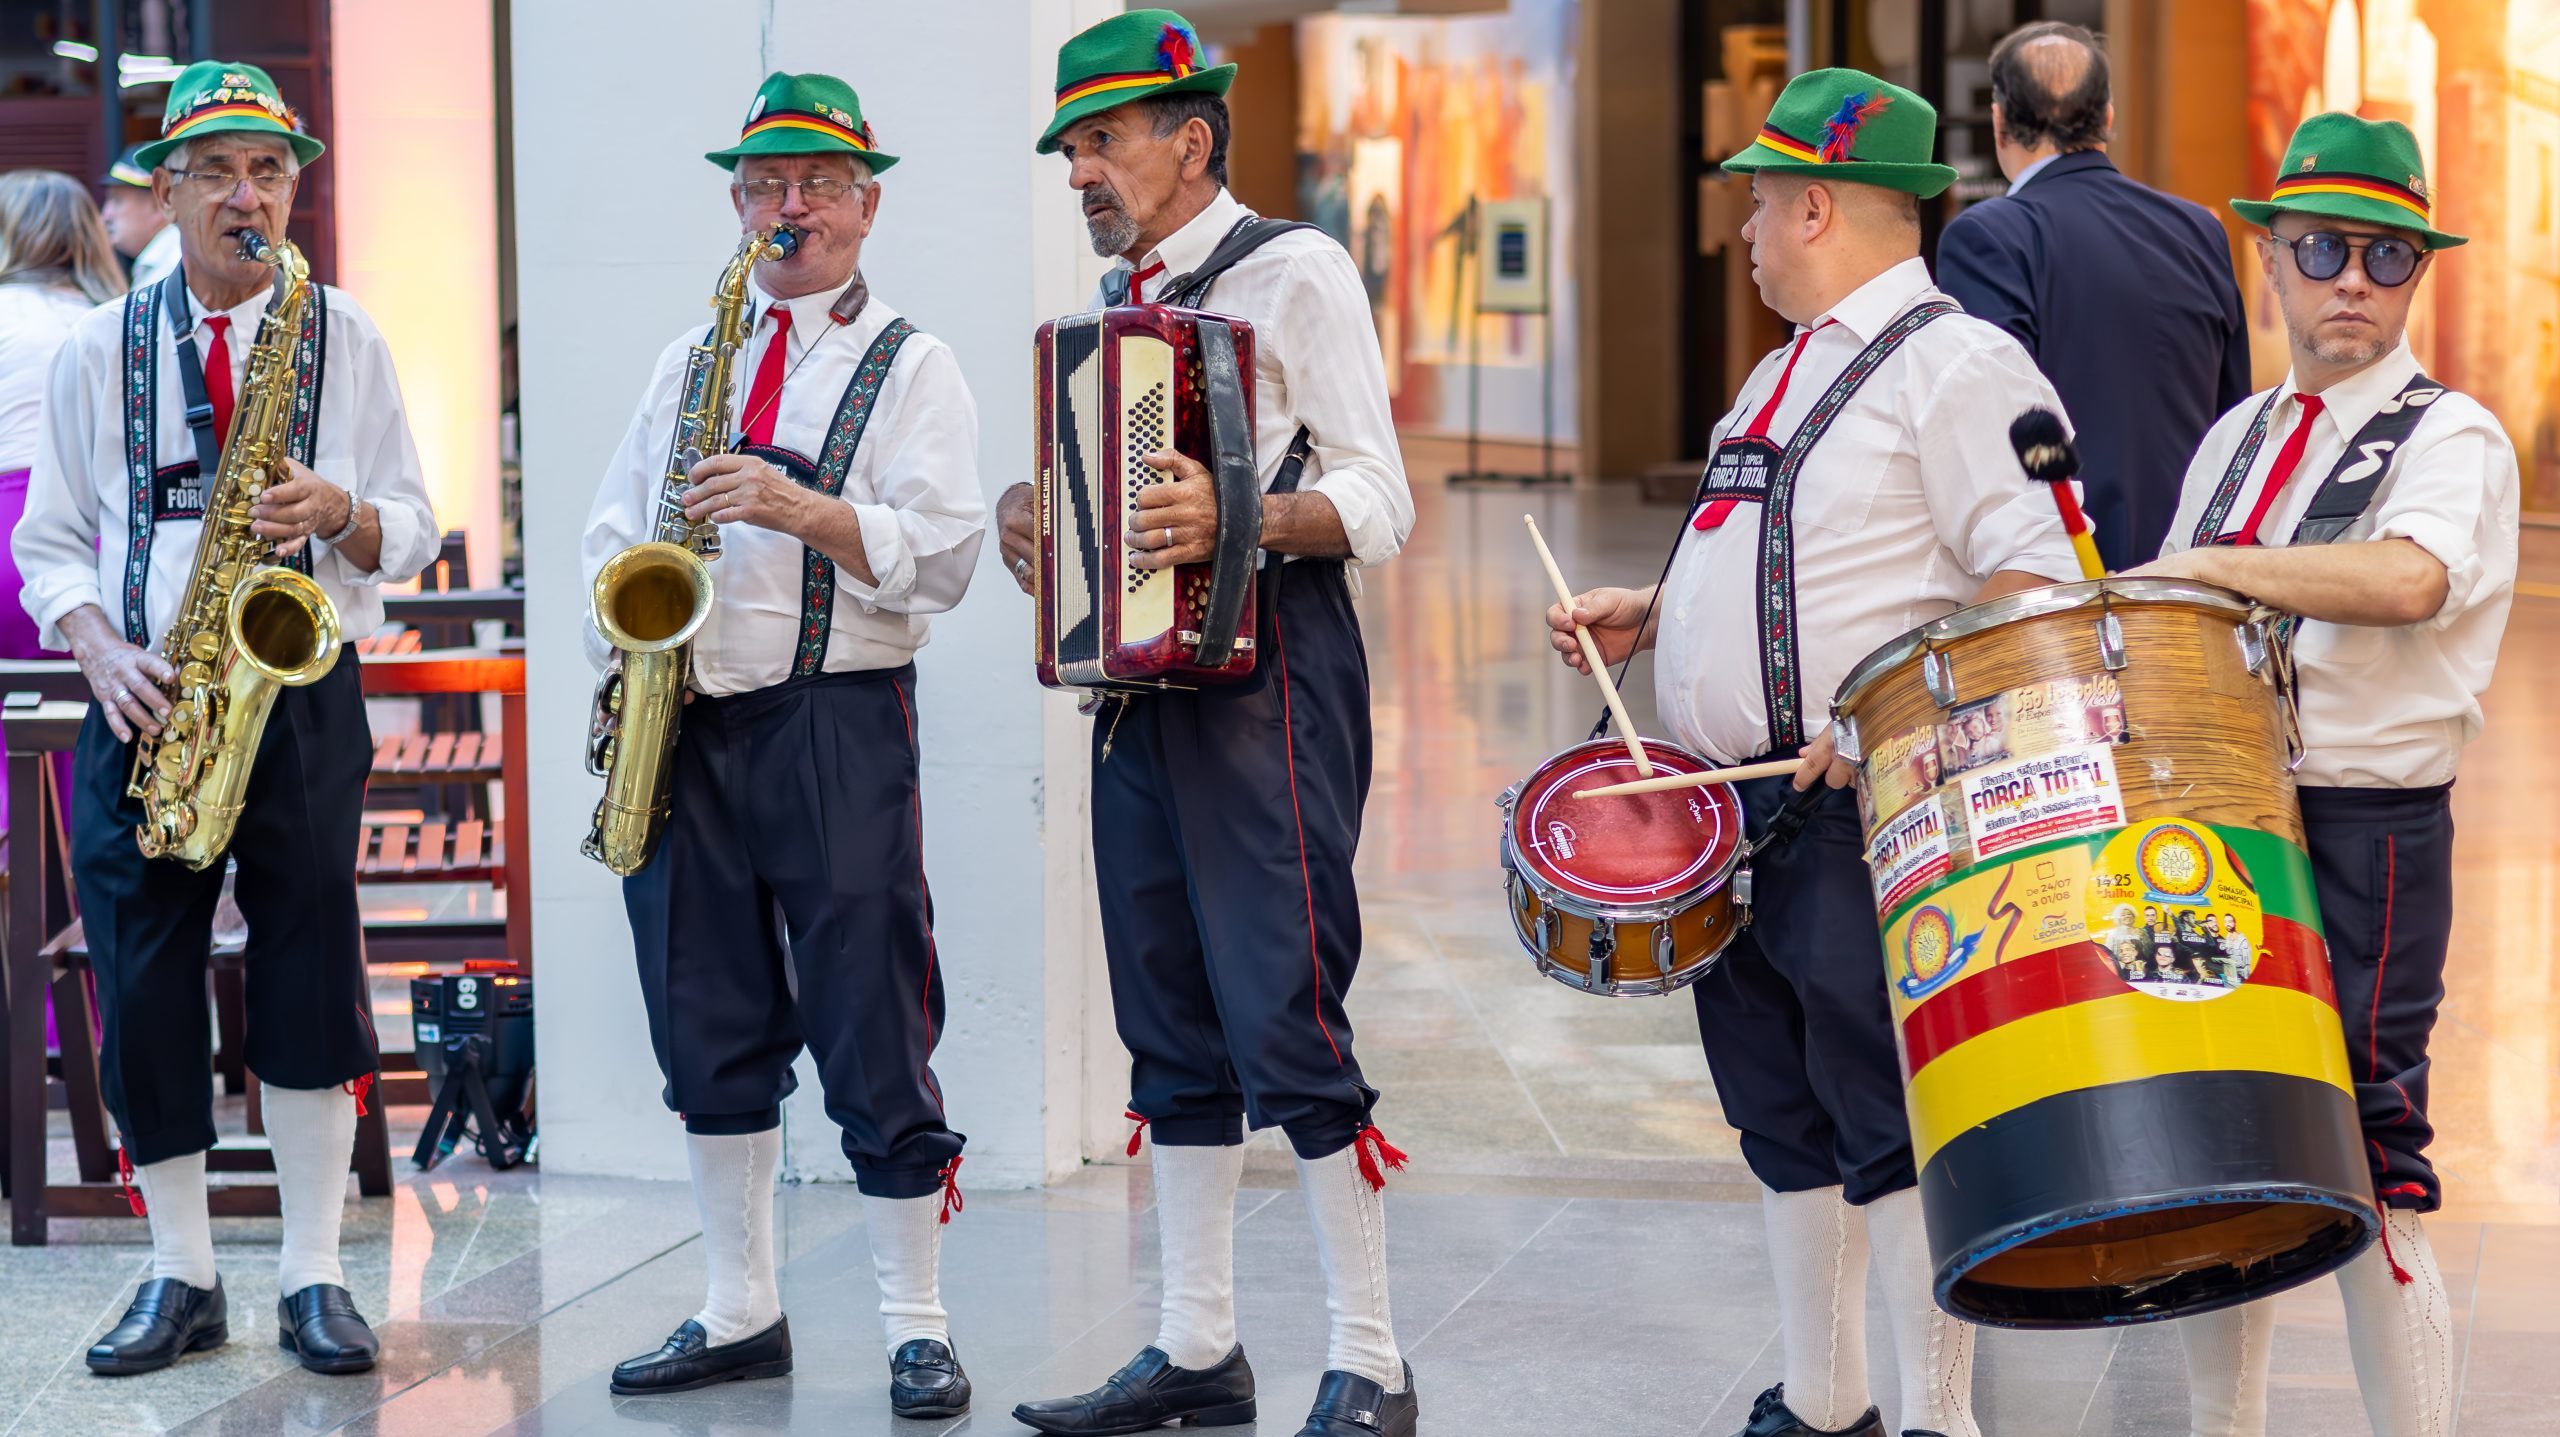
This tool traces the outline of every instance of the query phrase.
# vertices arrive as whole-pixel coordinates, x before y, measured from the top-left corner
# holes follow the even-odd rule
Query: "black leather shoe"
[[[1419,1409],[1410,1366],[1404,1365],[1403,1391],[1390,1394],[1370,1379],[1339,1370],[1326,1370],[1320,1381],[1318,1392],[1307,1421],[1297,1437],[1416,1437]]]
[[[279,1345],[297,1356],[304,1369],[321,1374],[345,1374],[371,1370],[379,1356],[379,1342],[343,1287],[314,1283],[278,1301]]]
[[[1906,1429],[1902,1437],[1944,1437],[1944,1434],[1922,1429]]]
[[[793,1362],[787,1315],[761,1331],[728,1345],[709,1346],[705,1330],[692,1318],[681,1324],[658,1351],[620,1363],[613,1372],[609,1389],[616,1395],[653,1395],[688,1391],[727,1381],[760,1379],[790,1374]]]
[[[1015,1420],[1038,1431],[1063,1437],[1100,1437],[1141,1432],[1179,1421],[1189,1427],[1237,1426],[1256,1420],[1254,1377],[1240,1345],[1209,1370],[1176,1368],[1162,1351],[1150,1345],[1099,1388],[1081,1396],[1024,1403],[1013,1410]]]
[[[186,1353],[210,1350],[227,1342],[227,1303],[219,1277],[211,1289],[195,1289],[180,1278],[159,1278],[144,1282],[119,1323],[87,1351],[86,1360],[92,1372],[109,1376],[134,1375],[164,1369]]]
[[[904,1418],[945,1418],[963,1415],[969,1408],[972,1386],[950,1346],[934,1339],[915,1339],[901,1345],[890,1360],[891,1378],[890,1398],[893,1415]]]
[[[1783,1401],[1783,1384],[1765,1390],[1755,1401],[1750,1420],[1738,1437],[1887,1437],[1878,1410],[1871,1406],[1849,1428],[1832,1430],[1814,1428],[1797,1416]]]

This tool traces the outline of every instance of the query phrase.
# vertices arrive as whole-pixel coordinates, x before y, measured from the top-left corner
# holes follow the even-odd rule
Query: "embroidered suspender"
[[[2311,500],[2288,541],[2293,544],[2320,544],[2334,541],[2366,511],[2391,469],[2394,457],[2432,404],[2446,391],[2421,371],[2361,427]],[[2278,395],[2273,391],[2261,405],[2249,431],[2223,475],[2190,540],[2191,548],[2223,543],[2222,529],[2244,486],[2264,438]]]
[[[176,316],[175,304],[189,302],[177,288],[183,275],[176,271],[157,283],[130,293],[124,314],[123,375],[125,446],[128,475],[128,544],[123,601],[125,638],[138,646],[147,644],[147,591],[151,553],[158,521],[157,406],[155,332],[164,309]],[[314,284],[305,323],[296,344],[296,385],[292,401],[286,453],[298,462],[309,464],[315,451],[318,409],[326,354],[326,288]],[[311,544],[282,562],[306,575],[311,572]],[[192,468],[203,485],[213,480],[193,458],[172,468],[171,479]],[[173,346],[190,342],[191,336],[173,336]]]
[[[901,346],[917,331],[902,317],[891,321],[868,351],[849,382],[831,423],[814,478],[800,480],[808,487],[829,497],[839,497],[880,391]],[[835,562],[814,548],[804,548],[800,635],[792,671],[794,677],[807,677],[821,672],[832,631],[832,611],[837,589]]]
[[[1872,340],[1818,399],[1788,443],[1771,476],[1762,512],[1757,578],[1764,698],[1773,748],[1792,748],[1805,742],[1800,709],[1800,658],[1795,610],[1792,498],[1795,482],[1812,450],[1861,387],[1911,335],[1943,315],[1959,312],[1953,303],[1932,300],[1905,311]]]

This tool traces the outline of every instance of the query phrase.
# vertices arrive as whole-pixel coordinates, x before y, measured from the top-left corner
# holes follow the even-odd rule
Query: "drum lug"
[[[1611,970],[1616,944],[1616,930],[1614,925],[1595,921],[1588,949],[1589,964],[1586,985],[1587,991],[1599,994],[1611,985]]]
[[[1502,790],[1496,799],[1497,808],[1507,814],[1512,811],[1520,790],[1520,785],[1514,784]]]
[[[2111,610],[2101,615],[2096,625],[2100,653],[2104,667],[2112,673],[2127,669],[2129,660],[2120,618]]]
[[[1854,716],[1842,714],[1835,707],[1833,711],[1833,728],[1836,756],[1853,764],[1863,763],[1863,753]]]
[[[1731,880],[1732,906],[1737,916],[1737,929],[1747,928],[1751,918],[1753,895],[1753,870],[1747,863],[1736,869]]]
[[[1672,921],[1667,919],[1655,923],[1652,934],[1652,954],[1658,972],[1666,979],[1672,974],[1676,954]]]
[[[1560,940],[1560,918],[1553,908],[1542,903],[1534,924],[1536,941],[1542,951],[1552,953]]]
[[[2238,627],[2236,633],[2245,667],[2251,674],[2263,674],[2271,658],[2271,653],[2265,620],[2254,618]]]
[[[1931,650],[1924,655],[1922,668],[1924,684],[1932,698],[1942,707],[1953,707],[1956,701],[1951,658],[1943,652]]]

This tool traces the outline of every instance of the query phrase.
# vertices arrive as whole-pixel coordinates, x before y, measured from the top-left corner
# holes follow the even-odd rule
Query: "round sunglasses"
[[[2289,248],[2295,266],[2304,277],[2318,282],[2333,279],[2344,270],[2350,252],[2360,251],[2363,270],[2370,282],[2387,289],[2405,284],[2415,275],[2423,252],[2414,244],[2395,237],[2377,237],[2357,242],[2338,232],[2312,231],[2293,239],[2271,234],[2270,239]]]

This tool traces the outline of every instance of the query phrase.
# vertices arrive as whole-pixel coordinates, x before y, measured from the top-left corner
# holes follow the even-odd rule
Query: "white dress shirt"
[[[837,565],[825,673],[903,666],[928,637],[927,615],[953,608],[967,589],[985,529],[986,505],[980,486],[975,403],[947,344],[919,331],[904,341],[880,389],[840,495],[854,509],[874,584]],[[725,695],[765,689],[790,678],[800,637],[805,549],[797,537],[740,522],[721,526],[722,555],[712,565],[715,596],[711,613],[692,644],[692,687],[706,694]],[[898,313],[873,293],[850,324],[836,324],[829,311],[842,291],[831,290],[779,302],[791,315],[786,373],[772,431],[773,445],[816,462],[855,369]],[[626,436],[607,469],[585,532],[581,556],[589,585],[606,560],[630,545],[653,539],[688,353],[706,331],[699,325],[678,336],[662,353]],[[733,366],[732,423],[743,420],[745,395],[776,331],[769,304],[757,311],[750,342]],[[612,656],[588,615],[590,659],[601,667]]]
[[[129,280],[130,287],[136,289],[159,280],[177,268],[181,257],[179,232],[173,222],[162,227],[135,257]]]
[[[1987,323],[1956,312],[1914,332],[1872,375],[1813,448],[1796,481],[1792,505],[1801,724],[1808,739],[1827,727],[1830,700],[1853,666],[1887,641],[1969,603],[1992,573],[2011,568],[2058,580],[2078,578],[2078,566],[2050,492],[2026,478],[2006,435],[2013,418],[2032,405],[2062,411],[2054,390],[2015,338]],[[1763,688],[1757,578],[1762,505],[1744,500],[1719,527],[1698,533],[1684,515],[1681,544],[1660,598],[1656,675],[1658,708],[1674,739],[1718,761],[1733,763],[1773,748]],[[1916,257],[1873,278],[1819,318],[1766,433],[1783,448],[1821,396],[1875,336],[1914,304],[1943,298]],[[1717,443],[1742,432],[1775,388],[1792,340],[1758,364],[1713,435]]]
[[[1331,502],[1348,537],[1353,566],[1380,564],[1396,556],[1411,533],[1415,513],[1389,405],[1382,355],[1365,288],[1355,264],[1341,246],[1320,232],[1301,230],[1272,239],[1217,280],[1203,304],[1207,310],[1251,323],[1255,350],[1256,456],[1265,488],[1276,476],[1298,427],[1309,428],[1312,447],[1298,490],[1323,494]],[[1223,189],[1212,203],[1133,266],[1123,257],[1114,268],[1128,272],[1164,267],[1132,290],[1132,301],[1159,302],[1167,284],[1197,269],[1250,211]]]
[[[2517,574],[2520,483],[2514,447],[2492,413],[2469,396],[2449,391],[2427,407],[2365,512],[2336,542],[2409,538],[2446,566],[2449,591],[2439,612],[2419,624],[2386,628],[2305,621],[2295,636],[2300,724],[2308,753],[2296,776],[2305,784],[2377,788],[2434,786],[2452,781],[2460,749],[2477,736]],[[2420,371],[2405,340],[2393,353],[2322,392],[2323,405],[2292,476],[2258,528],[2261,544],[2283,546],[2356,433]],[[2185,549],[2266,396],[2262,392],[2230,410],[2208,431],[2186,473],[2180,506],[2163,546],[2164,554]],[[2276,456],[2303,413],[2290,375],[2278,389],[2264,439],[2223,529],[2235,532],[2254,508]]]
[[[2014,194],[2024,187],[2041,172],[2062,156],[2061,151],[2042,157],[2028,164],[2010,184],[2007,193]]]
[[[152,516],[133,517],[125,445],[125,397],[122,347],[126,300],[96,307],[77,322],[51,373],[24,518],[11,540],[26,585],[22,599],[47,648],[69,648],[58,621],[82,604],[97,604],[120,633],[125,630],[124,571],[134,537]],[[328,287],[319,403],[310,469],[375,506],[382,540],[376,570],[361,570],[331,546],[313,539],[313,574],[336,608],[350,641],[382,627],[381,584],[410,580],[436,556],[441,540],[387,344],[369,316],[344,291]],[[162,521],[151,539],[146,587],[146,646],[156,650],[190,579],[201,520]],[[157,464],[164,469],[196,458],[166,310],[153,323]],[[226,343],[235,395],[272,292],[264,289],[230,311]],[[214,336],[201,302],[184,295],[201,363]]]
[[[37,448],[40,410],[55,354],[68,338],[76,321],[95,305],[81,291],[28,283],[0,284],[0,473],[30,469]]]

